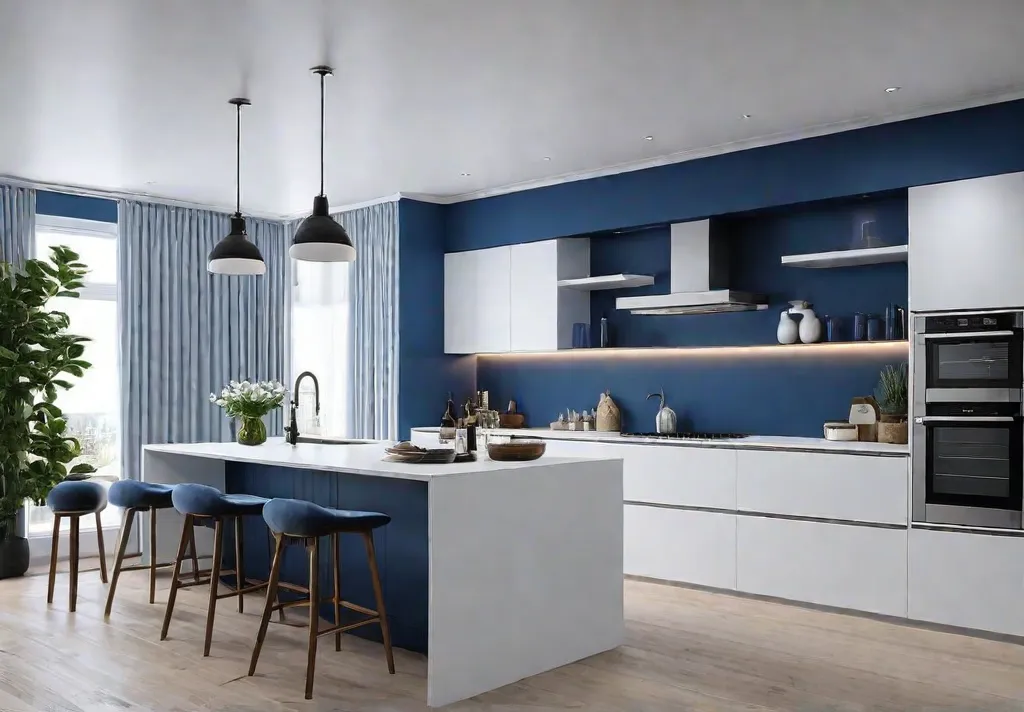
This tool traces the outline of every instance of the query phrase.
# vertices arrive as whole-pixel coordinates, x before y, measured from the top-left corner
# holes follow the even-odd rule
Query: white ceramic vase
[[[800,341],[804,343],[814,343],[820,341],[822,330],[821,322],[817,317],[811,308],[807,308],[802,311],[802,317],[799,326],[799,333]]]
[[[791,344],[796,343],[799,333],[798,326],[787,311],[783,311],[780,316],[780,320],[777,330],[777,339],[780,344]]]

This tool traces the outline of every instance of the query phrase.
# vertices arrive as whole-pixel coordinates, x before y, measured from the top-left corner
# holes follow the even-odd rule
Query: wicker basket
[[[877,425],[877,439],[879,443],[900,444],[907,444],[908,440],[908,422],[905,416],[892,416],[883,414],[880,421]]]

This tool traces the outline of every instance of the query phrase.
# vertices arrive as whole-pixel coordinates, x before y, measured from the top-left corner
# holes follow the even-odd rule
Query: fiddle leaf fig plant
[[[66,418],[55,403],[59,391],[73,387],[66,375],[81,377],[92,364],[82,359],[88,338],[69,333],[70,320],[66,313],[48,308],[50,300],[59,297],[77,297],[87,270],[77,254],[66,246],[51,247],[51,260],[29,259],[20,269],[8,262],[0,262],[0,542],[16,536],[15,520],[26,499],[41,503],[56,484],[67,478],[80,478],[96,470],[85,462],[68,467],[82,453],[78,440],[68,434]]]

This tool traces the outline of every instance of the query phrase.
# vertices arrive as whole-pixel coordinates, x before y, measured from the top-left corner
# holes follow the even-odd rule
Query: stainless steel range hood
[[[723,240],[715,240],[711,234],[711,220],[671,224],[670,293],[666,294],[616,298],[616,308],[640,315],[678,315],[762,310],[767,308],[767,296],[729,289],[728,269],[729,265],[728,244]]]

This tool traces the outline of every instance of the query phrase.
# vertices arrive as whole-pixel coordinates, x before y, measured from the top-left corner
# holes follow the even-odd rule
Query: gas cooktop
[[[622,435],[626,437],[634,437],[672,439],[706,439],[710,440],[733,439],[746,438],[747,434],[714,432],[682,432],[678,433],[623,433]]]

